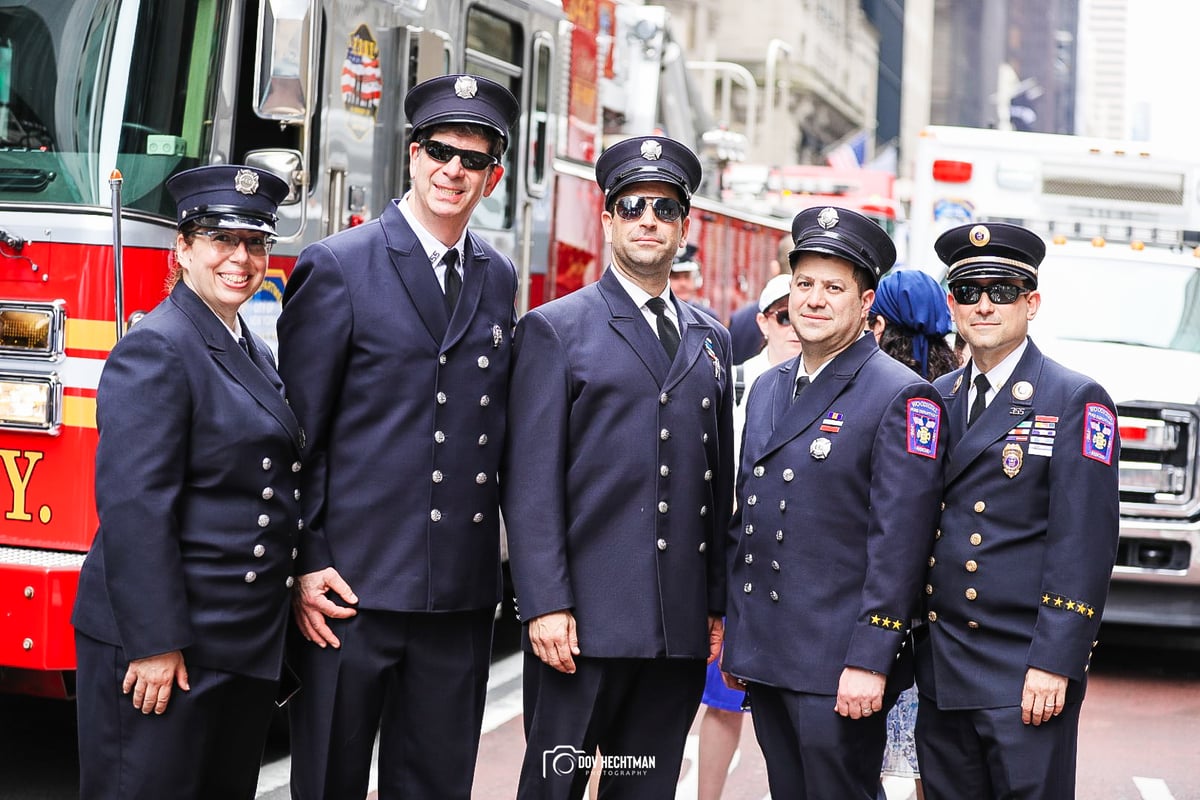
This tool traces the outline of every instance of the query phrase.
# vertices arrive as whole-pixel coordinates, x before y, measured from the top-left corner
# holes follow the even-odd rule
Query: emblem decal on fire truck
[[[662,147],[660,143],[654,140],[648,140],[642,143],[640,151],[643,158],[647,160],[657,160],[661,157],[662,151]]]
[[[253,195],[257,193],[259,186],[259,179],[257,173],[246,169],[241,169],[235,174],[234,187],[240,193],[246,195]]]
[[[456,95],[460,98],[465,99],[470,99],[476,96],[478,89],[477,82],[473,77],[464,75],[457,78],[454,87]]]
[[[348,113],[348,127],[356,137],[361,138],[367,134],[373,125],[378,109],[382,93],[383,78],[380,64],[378,43],[367,26],[363,23],[349,36],[346,55],[342,67],[340,85],[344,108]]]

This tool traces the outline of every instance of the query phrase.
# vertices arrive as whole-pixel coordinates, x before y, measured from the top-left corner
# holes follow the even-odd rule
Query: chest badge
[[[818,460],[824,460],[829,454],[831,450],[831,442],[829,438],[821,437],[814,440],[810,445],[809,452],[813,459]]]
[[[503,330],[499,324],[493,324],[491,331],[492,335],[492,345],[494,349],[498,349],[503,342]]]
[[[1023,401],[1031,398],[1034,391],[1032,384],[1027,381],[1019,381],[1013,386],[1011,391],[1012,395],[1015,399]]]
[[[1005,475],[1011,479],[1015,477],[1020,471],[1022,467],[1024,454],[1020,445],[1015,442],[1008,442],[1004,447],[1002,451],[1002,465]]]

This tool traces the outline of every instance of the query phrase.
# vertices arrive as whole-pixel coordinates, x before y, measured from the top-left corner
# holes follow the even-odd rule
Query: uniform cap
[[[760,294],[758,301],[758,311],[765,313],[767,309],[779,300],[790,295],[791,283],[791,278],[787,275],[780,274],[773,277],[767,282]]]
[[[693,244],[687,244],[674,258],[671,268],[671,273],[698,272],[700,269],[700,264],[696,257],[698,250],[698,246]]]
[[[800,212],[793,220],[792,235],[795,245],[789,256],[789,264],[794,267],[801,254],[810,252],[840,257],[866,270],[872,278],[872,285],[877,284],[881,275],[891,269],[896,259],[896,249],[890,238],[880,225],[864,215],[848,209],[831,207],[813,207]]]
[[[1046,249],[1045,243],[1039,235],[1023,227],[1008,223],[964,224],[947,230],[935,241],[935,250],[938,256],[948,267],[947,284],[973,279],[996,278],[1013,278],[1024,281],[1031,288],[1036,288],[1039,266],[1045,255]]]
[[[663,182],[679,189],[685,208],[690,208],[690,198],[698,187],[702,178],[702,166],[696,154],[683,143],[661,136],[642,136],[623,140],[611,146],[601,154],[596,164],[596,178],[605,195],[605,208],[611,209],[612,204],[623,189],[637,182]]]
[[[287,183],[272,173],[253,167],[223,164],[197,167],[173,175],[166,182],[166,187],[177,203],[177,227],[190,222],[206,227],[258,230],[274,235],[278,204],[290,193]]]
[[[438,125],[460,123],[482,125],[496,131],[507,147],[510,130],[518,118],[519,108],[518,101],[506,87],[486,78],[468,75],[447,75],[430,79],[415,86],[408,92],[404,104],[405,115],[412,127],[413,139],[418,139],[423,129]]]

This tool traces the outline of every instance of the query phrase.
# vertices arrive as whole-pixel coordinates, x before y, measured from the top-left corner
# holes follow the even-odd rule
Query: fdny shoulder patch
[[[912,398],[907,401],[907,429],[908,433],[907,450],[910,453],[936,459],[941,409],[934,401],[924,398]]]
[[[1082,455],[1110,466],[1112,460],[1116,417],[1113,412],[1102,404],[1088,403],[1085,408]]]

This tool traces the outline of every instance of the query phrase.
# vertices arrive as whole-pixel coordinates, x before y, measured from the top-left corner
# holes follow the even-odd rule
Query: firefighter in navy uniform
[[[1006,798],[1065,800],[1075,797],[1075,759],[1079,711],[1117,546],[1119,521],[1117,419],[1111,398],[1098,383],[1043,356],[1026,332],[1040,305],[1036,278],[1046,247],[1037,234],[1015,225],[990,223],[955,227],[936,240],[936,252],[947,265],[951,309],[958,331],[972,348],[968,365],[935,381],[947,407],[948,444],[943,510],[925,588],[927,620],[915,633],[920,701],[916,743],[928,800]]]
[[[511,567],[524,628],[524,699],[527,744],[518,798],[581,798],[589,771],[579,760],[599,750],[607,761],[599,782],[601,797],[659,799],[674,796],[686,737],[701,699],[707,661],[719,651],[724,595],[723,535],[732,502],[732,408],[729,334],[717,321],[672,296],[667,282],[672,260],[688,233],[690,197],[701,180],[701,163],[685,145],[662,137],[638,137],[613,144],[597,161],[597,179],[606,197],[602,219],[613,260],[598,282],[525,314],[517,328],[503,488]]]
[[[86,800],[253,798],[282,663],[297,540],[302,525],[299,498],[304,435],[288,404],[268,345],[246,328],[236,309],[257,291],[265,276],[277,205],[287,193],[287,185],[274,175],[247,167],[219,164],[173,175],[165,184],[178,203],[177,268],[171,295],[128,331],[109,354],[97,391],[96,501],[100,528],[81,570],[73,622],[76,629],[81,795]]]
[[[484,78],[452,74],[417,84],[404,100],[412,131],[408,157],[413,188],[375,219],[304,248],[289,281],[279,322],[280,371],[294,391],[290,399],[311,440],[304,498],[310,523],[301,539],[295,608],[301,635],[291,655],[305,688],[291,705],[292,795],[307,800],[366,797],[376,730],[380,730],[379,785],[383,796],[457,800],[470,798],[483,712],[495,609],[500,596],[500,547],[497,473],[502,452],[517,278],[511,261],[467,228],[471,213],[503,177],[500,161],[519,108],[508,89]]]
[[[748,689],[756,735],[765,757],[772,796],[792,800],[874,800],[880,784],[887,712],[900,692],[912,684],[911,648],[904,646],[936,525],[943,466],[942,407],[932,386],[880,350],[865,324],[879,276],[893,265],[896,250],[884,231],[870,219],[846,209],[814,208],[801,212],[793,222],[792,283],[788,314],[801,342],[801,355],[761,374],[749,394],[738,482],[738,508],[730,529],[732,554],[726,644],[722,664],[729,684]]]

